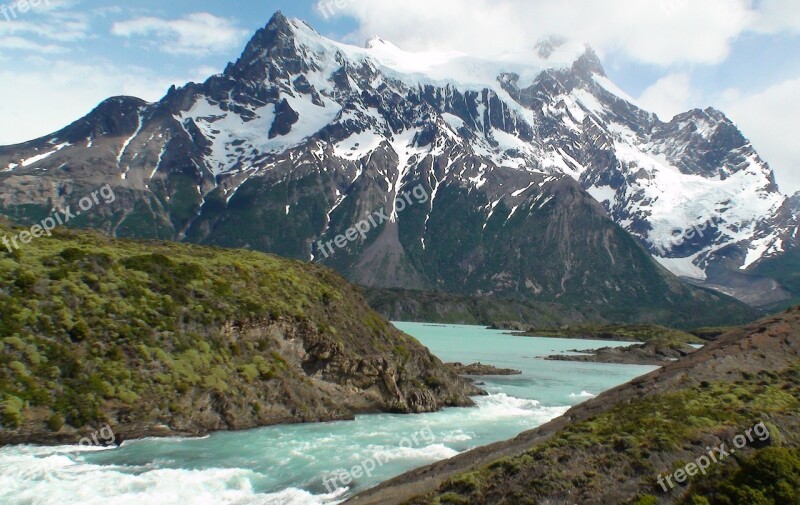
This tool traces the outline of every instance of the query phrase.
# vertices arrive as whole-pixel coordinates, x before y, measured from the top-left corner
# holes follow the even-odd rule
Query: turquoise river
[[[654,369],[654,367],[596,364],[542,360],[542,356],[630,343],[518,337],[476,326],[446,326],[415,323],[394,323],[402,330],[417,338],[443,361],[477,362],[524,371],[522,375],[479,378],[490,395],[476,398],[476,408],[452,408],[436,413],[416,415],[363,415],[354,421],[270,427],[241,432],[215,434],[201,439],[151,439],[128,441],[116,449],[23,446],[0,448],[0,504],[104,505],[234,505],[269,504],[294,505],[338,503],[358,492],[410,469],[451,457],[466,450],[513,437],[560,415],[574,405]],[[334,480],[340,469],[348,469],[350,479]]]

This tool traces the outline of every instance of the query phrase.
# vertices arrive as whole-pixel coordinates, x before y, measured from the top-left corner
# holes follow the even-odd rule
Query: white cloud
[[[89,37],[91,32],[90,20],[86,13],[70,10],[63,10],[73,6],[72,1],[62,0],[48,0],[48,2],[40,5],[25,13],[18,13],[18,16],[11,21],[7,21],[0,16],[0,37],[20,36],[28,39],[35,37],[51,41],[63,42],[73,42],[83,40]]]
[[[152,102],[163,96],[171,84],[183,84],[189,80],[184,76],[174,79],[162,76],[150,70],[131,67],[119,67],[110,63],[89,65],[65,61],[51,61],[44,65],[28,65],[13,70],[0,68],[0,96],[14,96],[13,100],[0,100],[0,145],[4,145],[22,142],[56,131],[85,115],[103,100],[109,97],[122,94],[136,96]]]
[[[800,33],[800,3],[796,0],[763,0],[759,8],[759,14],[754,23],[753,28],[757,31],[767,33],[778,33],[784,31],[796,33]]]
[[[51,9],[33,12],[12,22],[0,21],[0,95],[15,98],[0,102],[0,145],[22,142],[56,131],[83,116],[109,96],[130,95],[153,101],[160,99],[172,84],[180,86],[190,81],[201,82],[221,70],[201,62],[194,68],[184,68],[167,74],[157,65],[144,69],[126,62],[94,61],[87,58],[86,40],[105,37],[96,31],[99,18],[120,14],[120,8],[103,8],[89,12],[66,9],[75,5],[71,0],[50,0]],[[149,39],[167,52],[199,55],[236,48],[247,33],[234,27],[229,21],[206,14],[193,14],[177,21],[166,21],[149,18],[127,21],[116,26],[117,34],[136,39]]]
[[[679,73],[665,76],[646,89],[638,99],[638,104],[646,110],[655,112],[662,121],[669,122],[675,115],[693,108],[698,102],[696,94],[691,85],[691,80],[689,75],[685,73]]]
[[[239,45],[248,32],[238,28],[229,20],[206,13],[192,13],[180,19],[174,20],[167,20],[155,17],[140,17],[125,21],[115,22],[112,28],[112,33],[119,36],[134,39],[159,50],[171,54],[202,56],[229,51]]]
[[[9,36],[7,37],[0,37],[0,50],[27,51],[45,54],[54,54],[63,53],[67,51],[66,47],[50,44],[40,44],[24,38],[15,36]]]
[[[756,94],[745,95],[735,90],[728,90],[719,100],[719,107],[729,115],[740,127],[745,135],[749,137],[763,158],[767,160],[775,171],[779,185],[784,192],[792,193],[800,190],[800,143],[797,138],[798,132],[797,122],[800,115],[800,77],[770,87]]]
[[[754,13],[750,8],[750,0],[605,0],[601,2],[588,2],[580,0],[408,0],[401,2],[390,0],[349,0],[338,13],[354,16],[360,23],[359,36],[364,37],[376,34],[409,50],[451,49],[481,56],[494,57],[511,51],[530,50],[538,40],[551,35],[560,35],[576,41],[587,42],[602,53],[614,51],[637,61],[665,66],[680,63],[712,64],[721,62],[727,57],[731,42],[753,22]],[[317,6],[323,8],[329,0],[321,0]]]

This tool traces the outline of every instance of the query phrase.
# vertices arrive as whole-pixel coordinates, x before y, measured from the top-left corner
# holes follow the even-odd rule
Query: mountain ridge
[[[675,274],[696,274],[706,262],[751,287],[750,276],[740,279],[735,264],[745,253],[728,229],[759,228],[753,216],[782,202],[767,167],[750,153],[746,139],[728,128],[729,121],[710,112],[691,112],[666,125],[614,94],[598,57],[589,49],[558,45],[528,63],[488,62],[453,53],[428,53],[419,61],[388,43],[362,49],[326,40],[306,24],[278,14],[249,41],[241,57],[204,83],[172,88],[161,101],[150,104],[125,96],[106,100],[86,117],[48,137],[0,149],[0,211],[23,222],[35,220],[49,204],[62,205],[96,183],[113,181],[121,198],[112,208],[95,211],[78,222],[123,237],[157,238],[261,250],[308,261],[319,257],[315,244],[333,239],[376,210],[389,208],[401,192],[421,184],[430,196],[429,205],[412,207],[325,261],[350,278],[370,287],[440,290],[469,295],[506,295],[549,302],[600,300],[600,305],[617,306],[642,299],[653,307],[677,298],[726,303],[687,288],[652,263],[647,254],[663,247],[667,255],[656,259]],[[757,204],[718,209],[723,217],[701,240],[672,245],[672,223],[651,193],[663,186],[641,187],[641,181],[695,177],[709,166],[709,159],[720,165],[704,184],[714,190],[726,180],[757,182]],[[647,135],[647,148],[681,160],[679,168],[638,166],[654,158],[642,155],[637,135]],[[776,229],[789,226],[776,214],[776,224],[763,225],[758,239],[774,249]],[[682,231],[699,227],[709,208],[695,217],[682,216]],[[677,137],[704,154],[678,156]],[[776,300],[788,296],[781,287],[771,291]],[[697,134],[701,121],[717,121]]]

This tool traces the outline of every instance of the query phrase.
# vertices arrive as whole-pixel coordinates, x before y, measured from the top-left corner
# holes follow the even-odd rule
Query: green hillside
[[[17,250],[0,252],[0,395],[3,427],[0,442],[74,440],[80,430],[108,422],[124,436],[183,433],[196,434],[219,429],[241,429],[265,424],[347,418],[364,411],[430,411],[446,405],[469,405],[473,388],[442,368],[440,362],[414,339],[398,331],[368,307],[357,290],[329,269],[254,252],[225,250],[167,243],[115,241],[97,233],[57,231],[52,238],[39,238]],[[0,223],[0,237],[21,232]]]

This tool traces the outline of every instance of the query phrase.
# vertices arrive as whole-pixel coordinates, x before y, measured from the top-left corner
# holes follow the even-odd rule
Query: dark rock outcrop
[[[643,344],[630,346],[622,348],[610,347],[603,348],[592,351],[570,351],[578,353],[589,353],[580,355],[554,355],[546,357],[545,360],[584,362],[647,365],[657,365],[661,366],[670,362],[676,361],[698,350],[690,345],[682,344],[666,344],[658,342],[651,342]]]
[[[447,363],[446,366],[453,370],[456,374],[461,375],[486,376],[498,376],[519,375],[523,372],[513,369],[499,368],[492,365],[488,365],[480,363],[481,362],[467,365],[457,362],[455,363]]]

